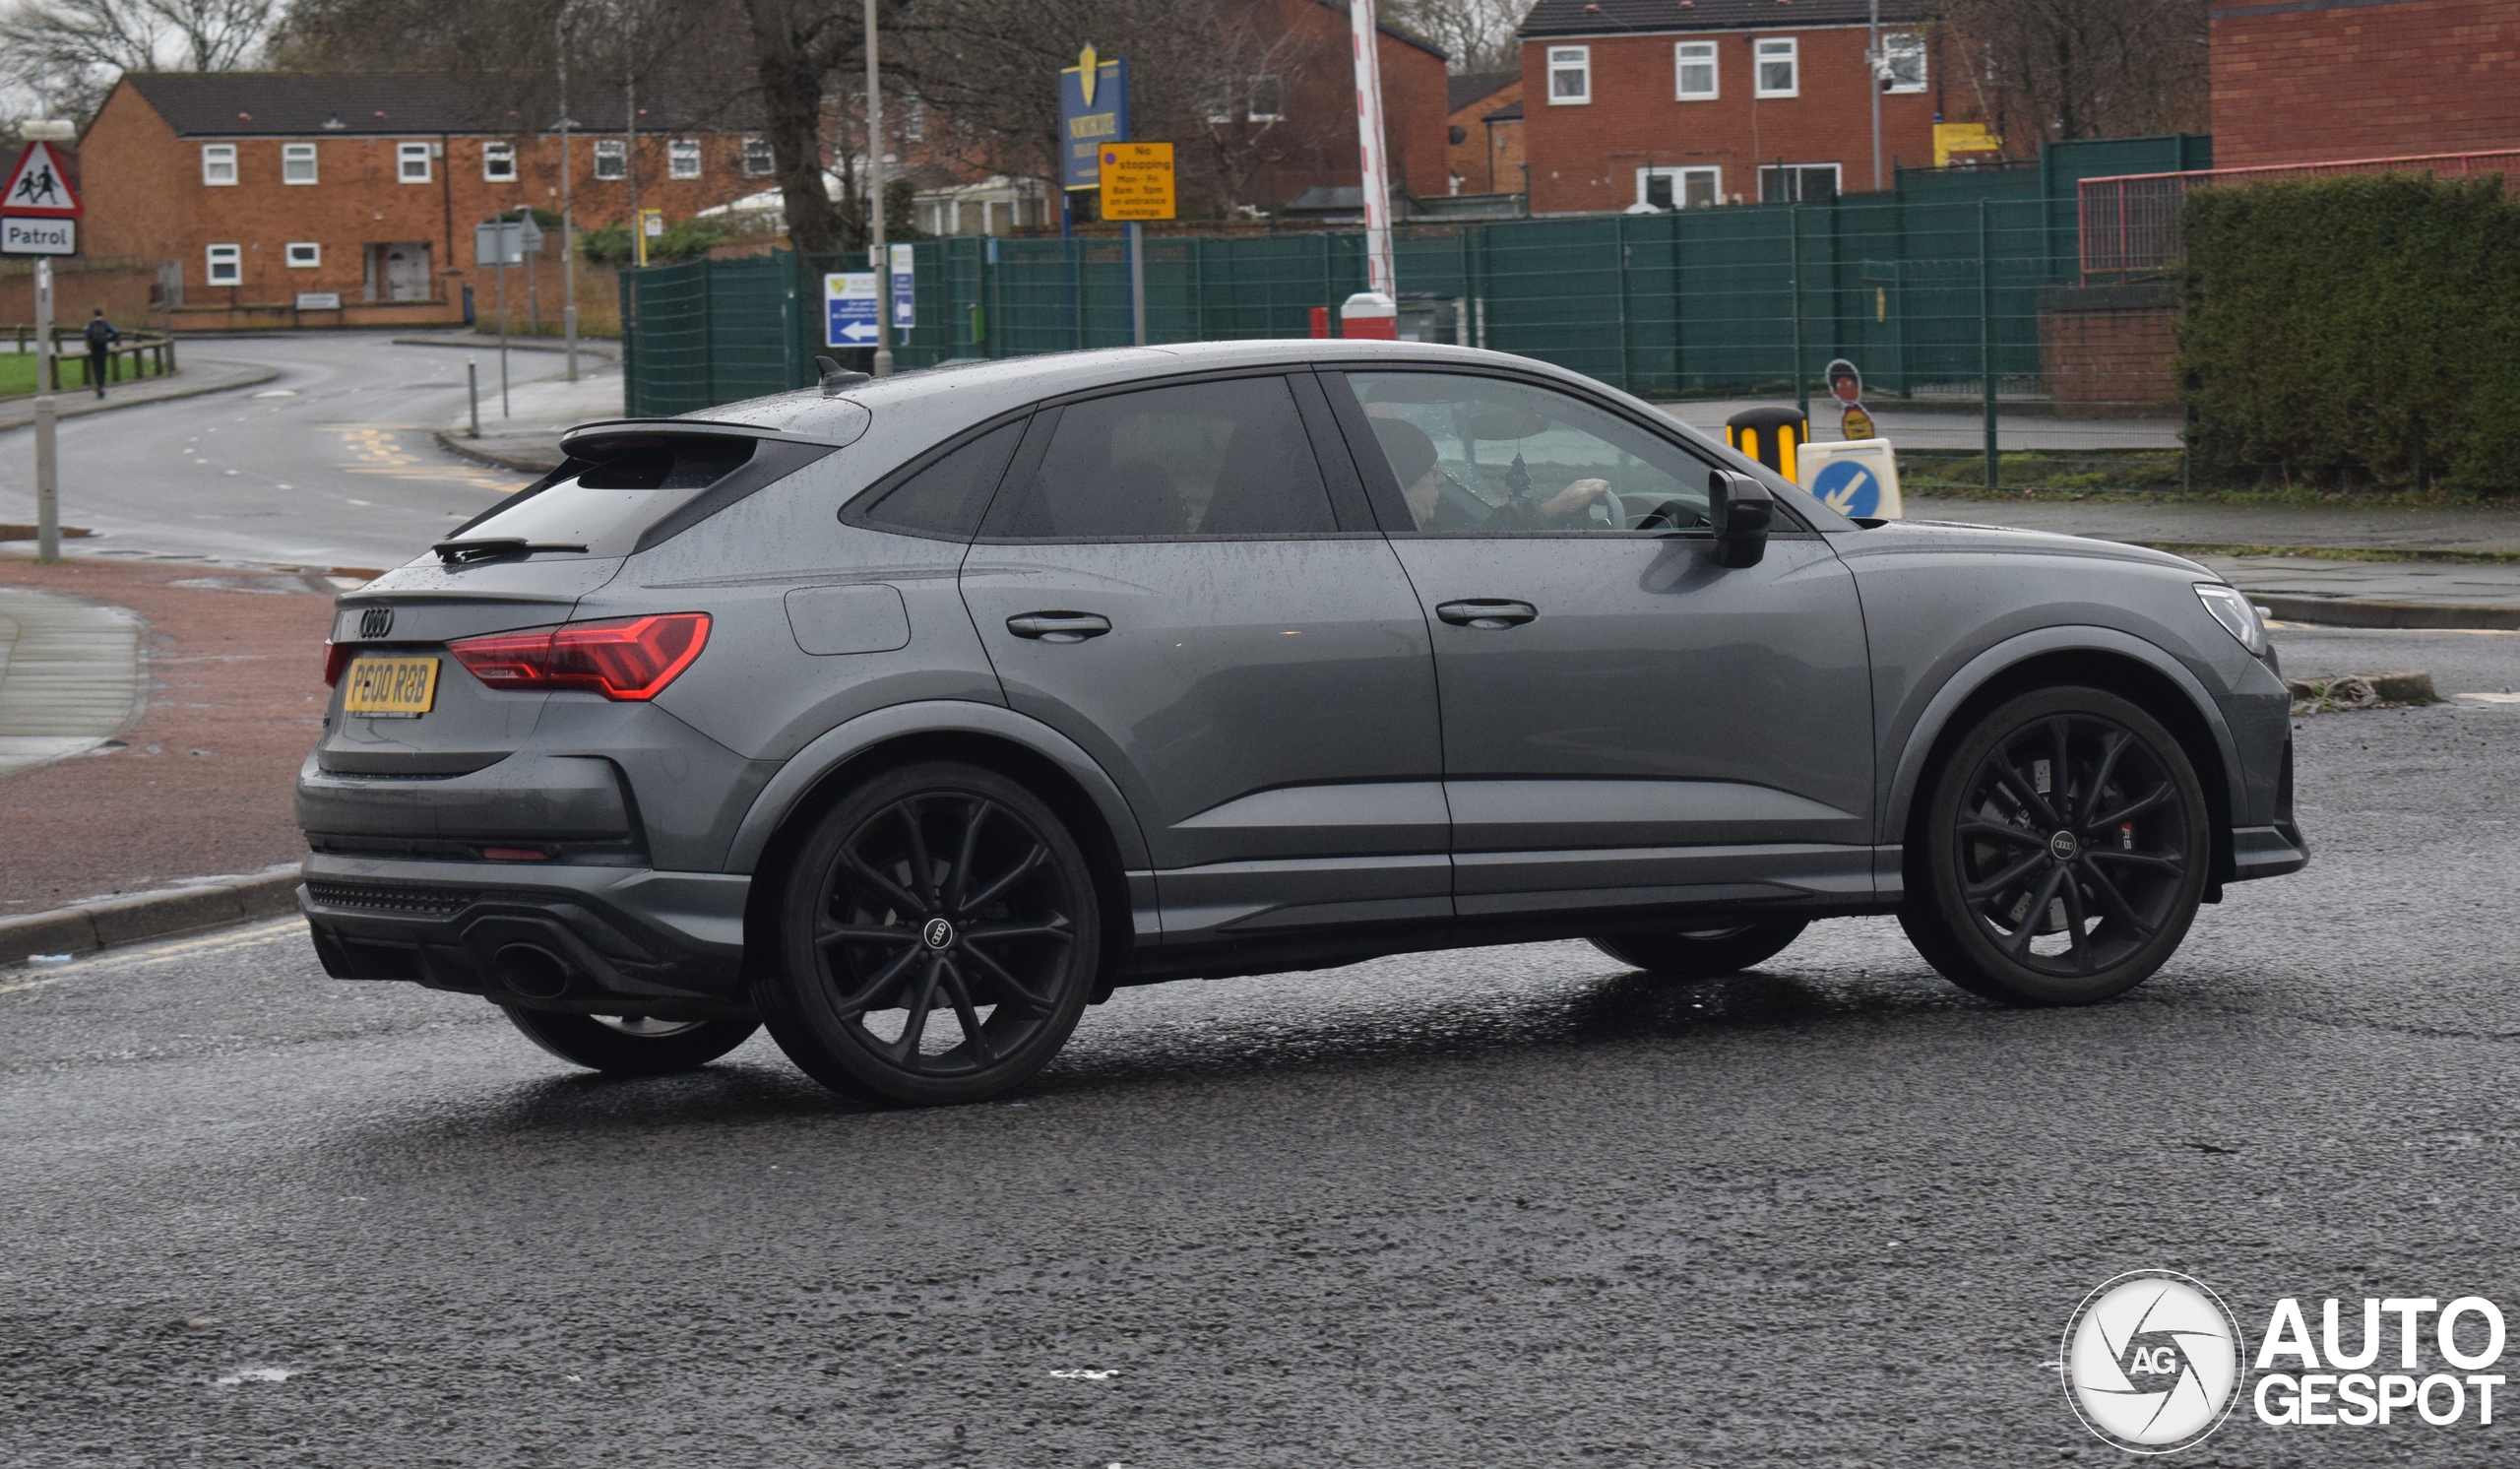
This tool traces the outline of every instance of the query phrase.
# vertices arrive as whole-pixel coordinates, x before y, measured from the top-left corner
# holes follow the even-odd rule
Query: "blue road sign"
[[[834,347],[872,347],[878,332],[876,301],[876,273],[871,271],[835,273],[825,275],[826,345]]]
[[[1838,459],[1824,466],[1809,485],[1811,494],[1850,518],[1870,518],[1878,513],[1882,496],[1881,480],[1873,470],[1851,459]]]
[[[1062,184],[1067,190],[1100,189],[1100,149],[1105,143],[1129,140],[1127,68],[1125,58],[1100,59],[1090,44],[1081,51],[1078,65],[1061,70],[1060,83],[1062,125]]]

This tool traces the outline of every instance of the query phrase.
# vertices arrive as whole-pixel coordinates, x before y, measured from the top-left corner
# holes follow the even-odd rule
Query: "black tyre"
[[[1588,940],[1614,960],[1657,974],[1681,979],[1711,978],[1733,974],[1766,961],[1793,943],[1807,926],[1807,921],[1786,921],[1715,929],[1624,934]]]
[[[717,1059],[740,1046],[760,1028],[754,1021],[669,1021],[638,1016],[594,1016],[553,1013],[502,1006],[509,1018],[523,1034],[551,1054],[570,1062],[611,1074],[658,1075],[692,1070]]]
[[[2191,925],[2209,873],[2211,837],[2204,791],[2183,749],[2163,726],[2135,704],[2100,689],[2060,686],[2016,697],[1984,716],[1933,774],[1907,850],[1902,925],[1922,956],[1954,984],[1983,996],[2016,1004],[2080,1004],[2110,998],[2146,980],[2175,949]]]
[[[788,871],[781,909],[780,964],[756,986],[756,997],[776,1041],[803,1070],[834,1090],[872,1100],[930,1105],[977,1101],[1032,1078],[1065,1043],[1095,988],[1101,949],[1098,904],[1085,857],[1054,812],[1016,783],[985,768],[936,762],[887,771],[844,798],[818,823]]]

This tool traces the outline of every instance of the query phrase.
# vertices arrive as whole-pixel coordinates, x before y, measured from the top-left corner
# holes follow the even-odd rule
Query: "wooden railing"
[[[107,350],[106,378],[108,384],[170,374],[177,369],[173,338],[158,332],[135,331],[126,333]],[[56,327],[54,331],[55,351],[51,387],[54,392],[94,386],[86,379],[91,356],[81,327]],[[34,327],[23,324],[10,328],[13,350],[32,354],[38,349]],[[79,371],[65,383],[64,369],[74,358]]]

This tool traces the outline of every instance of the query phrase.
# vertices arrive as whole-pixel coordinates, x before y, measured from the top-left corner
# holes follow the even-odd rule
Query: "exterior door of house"
[[[395,302],[432,299],[433,280],[429,245],[425,242],[393,242],[371,246],[374,265],[373,278],[382,287],[382,298]]]

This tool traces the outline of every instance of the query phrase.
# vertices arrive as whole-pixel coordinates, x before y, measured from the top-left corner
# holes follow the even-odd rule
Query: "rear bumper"
[[[750,878],[737,874],[675,872],[620,867],[383,860],[316,854],[305,861],[297,896],[325,969],[336,978],[407,981],[533,1008],[601,1014],[638,1013],[667,1018],[713,1018],[750,1014],[742,978],[743,916]]]

